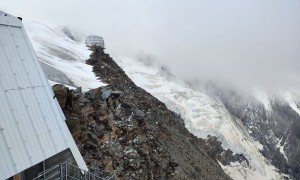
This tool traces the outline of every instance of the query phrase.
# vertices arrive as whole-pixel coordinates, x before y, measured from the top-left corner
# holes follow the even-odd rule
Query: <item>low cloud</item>
[[[19,14],[27,18],[32,18],[62,25],[67,25],[80,30],[88,34],[98,34],[103,36],[106,42],[108,52],[121,55],[140,56],[140,52],[152,56],[163,64],[168,65],[173,72],[184,78],[189,79],[211,80],[229,83],[235,86],[246,89],[256,86],[260,86],[272,90],[296,89],[300,87],[300,1],[294,0],[238,1],[234,0],[224,1],[186,1],[172,0],[162,1],[104,1],[100,0],[78,1],[74,2],[70,0],[62,1],[55,0],[47,2],[35,0],[30,3],[24,2],[20,3],[15,0],[3,0],[2,5],[3,10]]]

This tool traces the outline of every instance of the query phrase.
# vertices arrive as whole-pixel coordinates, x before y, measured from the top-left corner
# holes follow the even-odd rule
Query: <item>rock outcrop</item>
[[[230,179],[224,172],[216,160],[206,151],[205,146],[206,142],[192,135],[185,127],[181,118],[173,112],[169,110],[164,104],[141,88],[137,86],[132,82],[121,68],[106,54],[100,49],[94,49],[90,59],[86,62],[94,67],[94,71],[101,80],[109,85],[95,89],[82,93],[80,88],[73,90],[73,107],[64,110],[67,119],[67,123],[80,150],[85,160],[89,166],[97,167],[109,171],[115,171],[119,179]],[[61,85],[55,85],[53,89],[61,106],[65,108],[65,102],[67,94],[67,88]]]
[[[275,95],[269,97],[266,102],[269,103],[269,107],[265,107],[265,105],[259,101],[255,97],[243,95],[237,91],[230,89],[223,89],[215,84],[211,84],[207,87],[213,96],[217,96],[224,104],[226,108],[231,115],[240,119],[245,129],[247,130],[254,140],[258,141],[263,147],[260,151],[262,155],[268,159],[272,165],[279,169],[281,173],[287,174],[296,179],[300,179],[300,116],[291,106],[287,101],[279,96]]]

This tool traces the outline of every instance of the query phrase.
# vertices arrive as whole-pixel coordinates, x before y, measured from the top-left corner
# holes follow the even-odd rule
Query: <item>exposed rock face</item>
[[[249,166],[249,162],[246,157],[242,154],[233,154],[233,152],[229,149],[225,150],[222,146],[222,143],[215,137],[208,136],[208,137],[206,140],[206,147],[208,150],[209,154],[210,154],[214,157],[220,162],[224,165],[230,165],[230,162],[234,162],[245,163]]]
[[[77,42],[81,42],[84,38],[84,35],[77,32],[71,30],[68,26],[65,26],[61,28],[61,30],[66,36],[72,40]]]
[[[217,162],[205,151],[205,142],[191,134],[184,126],[183,121],[174,113],[168,110],[164,104],[142,89],[138,87],[129,79],[121,68],[106,54],[100,49],[95,49],[87,63],[94,66],[94,71],[101,81],[110,84],[106,87],[100,88],[88,91],[84,95],[79,89],[73,90],[73,109],[64,111],[67,118],[67,122],[77,144],[88,165],[112,171],[116,171],[117,175],[120,179],[230,179],[223,171]],[[62,107],[64,107],[67,89],[59,85],[53,88]]]
[[[245,128],[255,140],[259,141],[263,146],[261,153],[276,167],[283,173],[290,175],[296,179],[300,179],[300,138],[299,134],[300,122],[300,116],[290,106],[285,100],[277,97],[274,97],[269,100],[270,106],[268,110],[263,104],[259,102],[253,97],[245,97],[232,90],[225,90],[220,88],[215,85],[211,85],[210,89],[213,94],[217,95],[224,104],[230,113],[241,120]]]

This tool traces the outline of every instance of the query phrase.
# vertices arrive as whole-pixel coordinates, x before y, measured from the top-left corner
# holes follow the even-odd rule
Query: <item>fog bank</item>
[[[28,19],[37,19],[59,25],[68,25],[87,34],[97,34],[104,37],[107,47],[107,51],[119,55],[139,56],[143,54],[153,57],[162,64],[168,65],[175,74],[187,79],[213,80],[232,84],[245,89],[258,86],[273,90],[280,89],[300,88],[300,0],[267,0],[263,1],[259,0],[247,1],[236,0],[222,1],[187,1],[171,0],[161,1],[155,0],[140,1],[136,0],[128,1],[107,1],[101,0],[75,1],[67,0],[63,1],[53,0],[48,2],[36,0],[22,2],[15,0],[2,0],[0,9]]]

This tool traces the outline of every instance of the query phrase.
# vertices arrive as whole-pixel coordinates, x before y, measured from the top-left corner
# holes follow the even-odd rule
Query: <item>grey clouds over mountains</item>
[[[55,0],[44,2],[37,0],[26,1],[8,0],[1,0],[1,9],[10,13],[22,16],[26,19],[35,19],[55,24],[66,25],[89,34],[98,34],[103,36],[106,42],[108,52],[115,54],[133,56],[143,53],[152,56],[161,63],[169,66],[174,73],[188,79],[213,80],[229,83],[247,89],[255,86],[259,86],[273,90],[278,89],[283,90],[300,88],[300,0],[267,0],[263,1],[259,0],[247,1],[238,0],[218,1],[181,1],[177,0],[155,1],[146,0],[142,1],[135,0],[129,1],[106,1],[102,0],[74,1],[69,0],[61,1]]]

